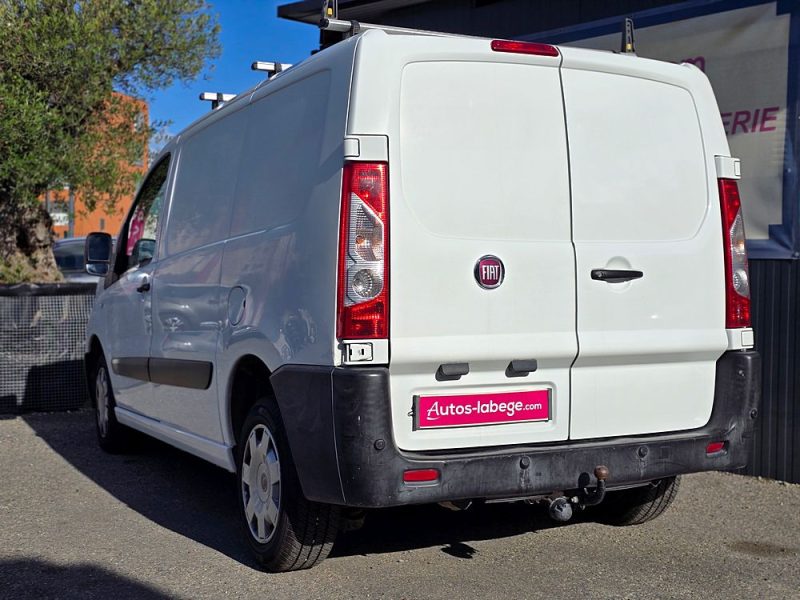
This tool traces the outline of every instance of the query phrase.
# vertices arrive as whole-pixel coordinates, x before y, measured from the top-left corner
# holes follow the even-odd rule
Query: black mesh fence
[[[88,399],[83,372],[83,358],[85,331],[95,294],[96,284],[50,284],[35,285],[0,286],[0,414],[19,414],[24,412],[70,410],[87,405]]]

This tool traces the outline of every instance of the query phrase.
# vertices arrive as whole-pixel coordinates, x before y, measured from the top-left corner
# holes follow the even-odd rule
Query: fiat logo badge
[[[477,282],[483,289],[493,289],[499,287],[502,283],[504,278],[505,270],[503,262],[497,257],[493,255],[485,255],[478,260],[474,269],[474,275]]]

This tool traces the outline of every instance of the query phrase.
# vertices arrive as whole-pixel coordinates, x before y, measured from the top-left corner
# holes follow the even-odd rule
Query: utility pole
[[[70,186],[68,189],[68,237],[74,237],[75,222],[74,221],[75,201],[74,192]]]

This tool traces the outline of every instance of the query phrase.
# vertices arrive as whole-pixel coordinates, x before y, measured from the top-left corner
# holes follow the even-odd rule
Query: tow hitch
[[[606,488],[605,482],[609,475],[609,471],[607,467],[603,465],[599,465],[594,470],[594,475],[597,480],[597,484],[593,490],[587,487],[582,487],[580,495],[573,498],[572,501],[582,508],[599,504],[605,498]]]
[[[574,513],[573,507],[581,509],[599,504],[604,499],[606,492],[606,480],[609,475],[609,471],[607,467],[602,464],[594,468],[594,475],[598,483],[592,488],[586,485],[582,485],[579,478],[579,493],[569,498],[562,496],[550,499],[549,503],[548,512],[549,516],[554,520],[560,522],[566,522],[570,520]]]

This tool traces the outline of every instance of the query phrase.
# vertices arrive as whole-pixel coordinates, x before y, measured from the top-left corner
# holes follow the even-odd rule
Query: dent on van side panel
[[[218,357],[221,420],[227,425],[231,373],[242,356],[255,355],[273,372],[283,364],[334,365],[336,276],[339,207],[344,138],[354,42],[325,54],[294,72],[294,67],[281,75],[281,81],[259,88],[247,110],[248,122],[243,155],[239,163],[236,194],[229,237],[225,244],[221,274],[221,297],[224,309]],[[225,425],[227,438],[233,436]]]

